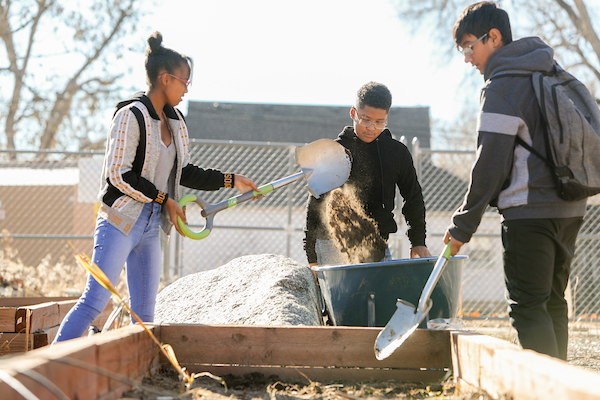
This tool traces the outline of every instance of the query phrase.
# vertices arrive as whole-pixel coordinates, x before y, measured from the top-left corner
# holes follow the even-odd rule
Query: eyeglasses
[[[354,117],[353,119],[360,125],[364,127],[368,128],[372,125],[373,125],[375,129],[383,129],[387,126],[387,121],[381,122],[374,122],[366,120],[358,115],[358,113],[356,109],[355,110]]]
[[[473,54],[473,46],[478,42],[485,38],[488,34],[490,32],[486,33],[479,38],[468,46],[464,47],[461,51],[459,48],[459,52],[464,55],[467,56],[469,56]]]
[[[165,74],[161,74],[161,76],[164,75],[168,75],[178,80],[184,84],[186,88],[187,89],[191,83],[191,81],[183,79],[175,75],[167,73],[163,73]]]

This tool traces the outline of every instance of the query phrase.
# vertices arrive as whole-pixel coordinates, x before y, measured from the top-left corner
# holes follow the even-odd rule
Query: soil
[[[347,256],[348,264],[355,264],[381,261],[384,257],[387,245],[380,235],[375,221],[366,214],[360,202],[355,195],[351,187],[346,186],[331,191],[328,197],[325,209],[325,220],[329,228],[330,235],[336,247]]]
[[[481,393],[476,393],[460,396],[454,396],[454,386],[451,380],[443,383],[427,386],[416,383],[404,383],[391,381],[371,382],[342,382],[331,384],[324,384],[307,380],[303,382],[288,382],[279,380],[276,376],[267,377],[261,374],[251,374],[239,377],[233,376],[223,376],[224,383],[209,377],[200,377],[195,379],[191,387],[186,390],[180,382],[176,373],[172,368],[165,366],[163,370],[151,378],[145,378],[140,386],[125,393],[121,400],[130,399],[160,400],[175,399],[230,400],[249,400],[253,399],[276,400],[308,399],[321,400],[396,399],[401,400],[416,399],[491,400],[491,398]]]

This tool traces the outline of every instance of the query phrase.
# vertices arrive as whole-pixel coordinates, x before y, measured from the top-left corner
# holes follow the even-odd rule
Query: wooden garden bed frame
[[[373,345],[380,328],[344,327],[284,327],[205,325],[163,325],[150,327],[160,341],[172,345],[181,365],[193,372],[207,371],[219,375],[231,374],[242,375],[253,372],[306,381],[306,378],[324,383],[343,380],[369,381],[394,379],[398,381],[439,382],[451,371],[459,394],[482,389],[494,397],[505,395],[518,399],[599,399],[600,375],[591,373],[558,360],[521,349],[505,341],[480,334],[467,332],[418,330],[388,359],[379,362],[374,358]],[[70,398],[111,400],[119,398],[132,384],[126,380],[139,381],[166,361],[157,355],[159,350],[140,326],[129,326],[124,328],[35,350],[23,355],[0,359],[0,376],[16,379],[41,399],[49,397],[49,390],[36,373],[44,377]],[[0,392],[6,400],[23,398],[4,382],[0,382]]]
[[[78,298],[74,297],[11,297],[7,298],[0,298],[0,356],[12,355],[49,345],[56,335],[61,322],[68,312],[76,303]],[[101,328],[113,309],[111,301],[104,311],[93,323]]]

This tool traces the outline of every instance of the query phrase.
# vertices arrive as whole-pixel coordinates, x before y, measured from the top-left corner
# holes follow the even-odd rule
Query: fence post
[[[287,189],[288,205],[288,218],[286,228],[286,236],[287,240],[286,249],[286,256],[291,257],[292,226],[293,199],[293,190],[292,192],[293,185],[288,185]],[[295,147],[291,146],[289,149],[288,168],[288,175],[294,174],[295,158]]]
[[[419,141],[417,137],[413,137],[412,143],[412,147],[411,151],[417,175],[417,178],[420,179],[421,177],[421,173],[420,152]]]

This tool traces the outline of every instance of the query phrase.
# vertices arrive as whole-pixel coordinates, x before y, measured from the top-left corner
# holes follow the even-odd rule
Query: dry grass
[[[77,297],[83,292],[87,278],[87,272],[77,264],[74,257],[63,257],[57,262],[51,262],[52,258],[51,253],[43,258],[38,265],[24,265],[18,253],[11,245],[11,240],[6,237],[0,241],[0,297]],[[127,286],[124,272],[122,272],[119,282],[116,286],[119,293],[127,294]]]
[[[323,383],[307,379],[300,381],[283,381],[275,376],[266,376],[257,373],[240,376],[227,375],[223,377],[227,385],[222,385],[212,379],[204,378],[196,379],[191,388],[183,392],[179,391],[180,385],[177,378],[177,373],[171,369],[166,367],[151,377],[144,378],[142,384],[125,393],[122,399],[151,399],[159,393],[166,398],[179,399],[226,400],[248,400],[253,399],[276,400],[290,400],[294,399],[311,400],[385,400],[389,399],[408,400],[426,399],[449,400],[487,400],[492,399],[483,393],[466,393],[458,395],[454,391],[454,386],[451,380],[431,385],[391,381],[365,382],[351,381],[328,383]]]

